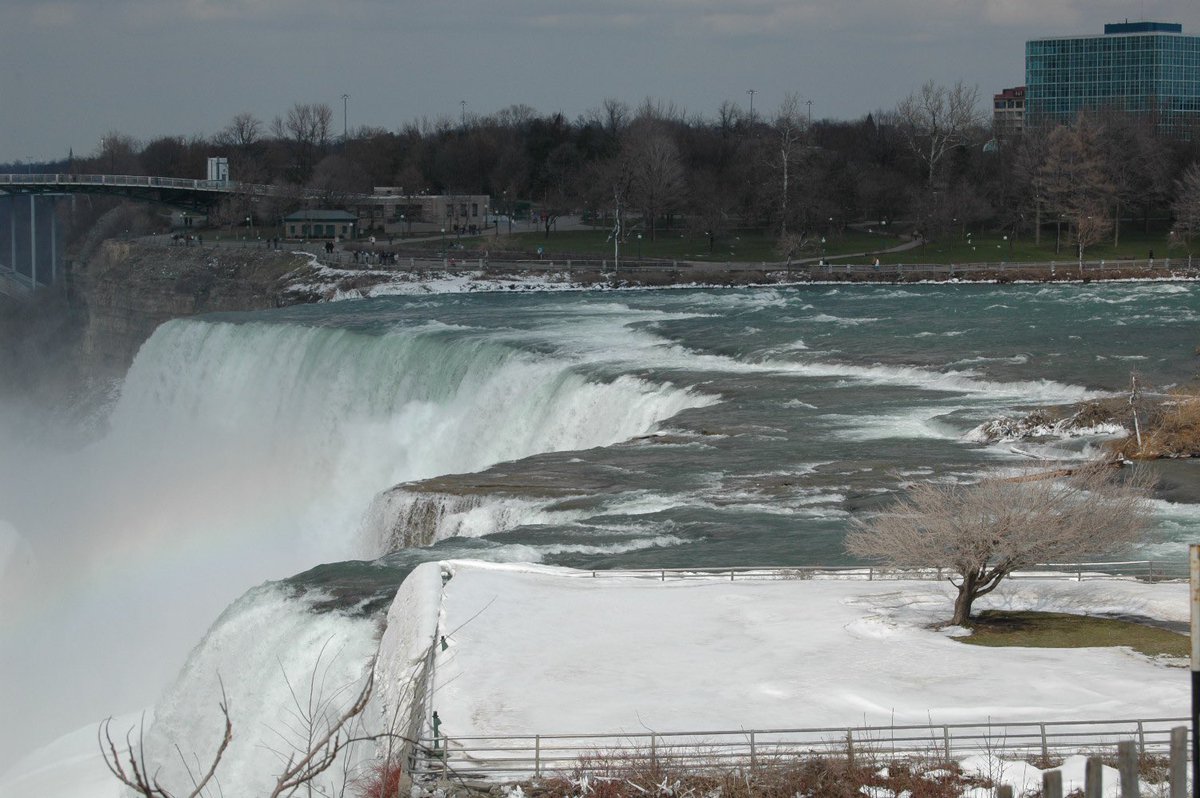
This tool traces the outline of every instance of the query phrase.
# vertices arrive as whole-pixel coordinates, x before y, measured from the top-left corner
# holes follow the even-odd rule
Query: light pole
[[[637,236],[638,244],[638,259],[640,263],[642,259],[642,248],[641,250],[642,243],[642,234],[638,232]]]
[[[444,256],[446,250],[445,237],[445,231],[446,233],[444,226],[441,229],[441,247]]]
[[[750,96],[749,107],[749,115],[750,125],[753,126],[754,120],[754,110],[753,108],[754,96],[758,91],[754,89],[749,89],[745,91]]]
[[[250,233],[251,240],[254,236],[254,231],[253,224],[251,215],[246,217],[246,222],[248,226]]]
[[[1193,798],[1200,798],[1200,779],[1195,774],[1200,773],[1200,544],[1189,544],[1190,619],[1191,659],[1191,697]]]
[[[343,104],[343,145],[348,141],[348,126],[347,122],[348,118],[348,100],[351,96],[347,93],[342,94]]]
[[[465,100],[460,100],[461,112],[461,121],[462,128],[465,132],[466,127],[465,120],[465,109],[467,104]]]

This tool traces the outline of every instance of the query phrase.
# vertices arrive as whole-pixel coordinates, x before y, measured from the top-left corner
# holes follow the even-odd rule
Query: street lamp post
[[[641,247],[642,243],[642,234],[638,232],[637,236],[638,244],[638,259],[640,263],[642,259],[642,251]]]
[[[250,232],[250,238],[253,239],[254,237],[254,231],[252,217],[247,215],[246,222]]]
[[[347,93],[342,94],[343,104],[343,144],[344,146],[348,139],[348,100],[351,96]]]
[[[758,91],[754,89],[749,89],[745,91],[750,96],[749,107],[749,115],[750,125],[753,126],[754,120],[754,110],[753,108],[754,96]]]
[[[1200,798],[1200,779],[1195,774],[1200,773],[1200,544],[1189,544],[1190,623],[1191,653],[1191,701],[1192,755],[1193,787],[1192,792],[1193,798]]]
[[[446,230],[443,226],[441,229],[441,247],[444,256],[446,250],[445,235]]]

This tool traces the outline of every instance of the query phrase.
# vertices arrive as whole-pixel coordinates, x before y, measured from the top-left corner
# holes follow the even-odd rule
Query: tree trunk
[[[954,613],[951,624],[961,626],[969,625],[972,606],[974,600],[977,583],[977,575],[973,572],[964,576],[962,584],[958,588],[959,592],[955,600]]]

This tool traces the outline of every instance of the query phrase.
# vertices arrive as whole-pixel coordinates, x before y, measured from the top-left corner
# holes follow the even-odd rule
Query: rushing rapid
[[[378,630],[363,618],[379,610],[407,570],[420,561],[460,556],[594,567],[845,563],[841,540],[849,521],[913,479],[969,480],[991,466],[1044,456],[1084,457],[1102,443],[1102,434],[1029,444],[983,445],[971,431],[999,415],[1121,391],[1135,370],[1144,383],[1165,387],[1191,378],[1200,295],[1190,283],[1035,286],[936,285],[397,297],[176,321],[163,325],[137,354],[101,439],[79,451],[50,453],[12,446],[0,453],[0,569],[3,574],[0,705],[32,718],[21,748],[96,718],[147,705],[183,666],[190,646],[202,641],[159,710],[161,728],[187,729],[189,713],[213,703],[212,670],[254,685],[273,678],[276,650],[291,671],[312,668],[312,640],[332,634],[330,618],[345,616],[335,646],[352,664],[338,666],[346,680],[357,672]],[[1176,557],[1199,527],[1194,505],[1161,502],[1158,525],[1142,553]],[[1173,471],[1182,499],[1197,496],[1191,470]],[[273,643],[254,632],[270,626]]]

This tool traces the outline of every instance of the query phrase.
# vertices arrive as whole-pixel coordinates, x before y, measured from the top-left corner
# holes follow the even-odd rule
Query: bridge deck
[[[235,182],[132,175],[80,174],[54,173],[50,174],[0,174],[0,192],[14,194],[81,193],[104,193],[174,206],[190,210],[208,208],[216,204],[224,197],[232,195],[255,197],[275,196],[282,192],[277,186]]]

